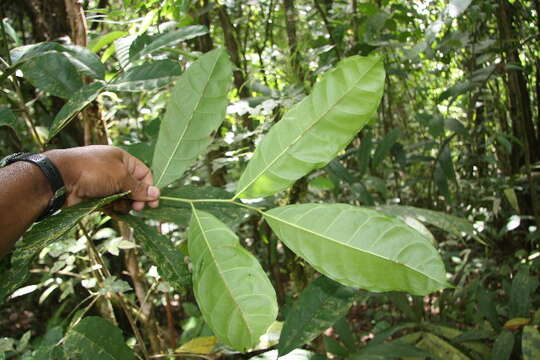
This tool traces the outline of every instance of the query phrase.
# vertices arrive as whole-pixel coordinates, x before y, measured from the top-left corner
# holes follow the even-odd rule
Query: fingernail
[[[160,193],[159,189],[157,187],[151,186],[150,186],[147,191],[148,196],[152,198],[158,198]]]

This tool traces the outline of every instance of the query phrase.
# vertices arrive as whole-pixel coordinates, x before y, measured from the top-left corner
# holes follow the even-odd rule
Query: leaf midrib
[[[379,63],[379,61],[375,61],[369,68],[359,79],[354,85],[349,88],[342,96],[337,99],[335,103],[305,129],[289,144],[266,166],[259,173],[259,174],[239,191],[238,190],[236,194],[233,198],[233,200],[239,196],[251,186],[293,146],[310,130],[319,122],[343,100],[356,86],[373,67]],[[313,93],[307,96],[310,97],[314,94]],[[291,108],[288,112],[295,108],[295,107]],[[329,80],[326,77],[325,81]]]
[[[218,271],[219,276],[222,280],[223,283],[235,305],[239,312],[241,318],[248,330],[251,336],[253,335],[253,332],[249,325],[243,312],[239,305],[236,301],[236,299],[228,285],[228,284],[223,275],[222,270],[213,252],[203,227],[196,209],[193,205],[192,207],[192,212],[195,217],[201,232],[203,238],[214,263]],[[228,332],[226,337],[230,340]]]
[[[417,269],[411,267],[406,264],[393,260],[379,254],[377,254],[367,250],[351,246],[349,244],[341,242],[325,235],[317,233],[313,231],[298,225],[291,223],[280,218],[269,214],[268,212],[264,212],[263,215],[268,216],[274,219],[292,227],[300,230],[307,233],[330,241],[341,246],[348,248],[374,256],[406,268],[430,279],[434,281],[439,284],[444,285],[444,283],[441,283],[439,280],[435,279],[427,274],[421,272]]]
[[[223,53],[220,53],[218,57],[216,57],[215,61],[209,73],[208,72],[208,77],[203,89],[191,114],[182,133],[171,154],[167,161],[165,166],[164,166],[159,178],[156,182],[156,186],[160,186],[160,184],[166,172],[170,166],[171,162],[179,147],[188,129],[194,118],[196,111],[199,107],[203,97],[209,84],[217,64]],[[186,73],[186,78],[192,74]]]

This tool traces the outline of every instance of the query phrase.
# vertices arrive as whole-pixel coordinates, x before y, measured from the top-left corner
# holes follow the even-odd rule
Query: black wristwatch
[[[67,195],[63,179],[58,169],[51,160],[44,155],[40,154],[24,153],[20,152],[4,157],[0,162],[0,167],[3,167],[18,161],[23,161],[31,163],[39,167],[44,174],[50,184],[53,195],[46,210],[38,217],[36,221],[40,221],[59,210],[64,205]]]

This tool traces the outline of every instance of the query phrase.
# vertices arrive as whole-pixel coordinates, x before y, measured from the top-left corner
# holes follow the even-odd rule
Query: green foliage
[[[96,99],[105,86],[102,82],[96,81],[82,87],[77,90],[69,99],[54,118],[49,134],[49,139],[52,139],[56,135],[86,106]]]
[[[302,204],[276,208],[264,213],[264,217],[278,237],[292,250],[319,271],[332,279],[348,286],[357,287],[372,291],[384,291],[399,290],[421,295],[445,288],[447,284],[444,266],[437,251],[432,247],[430,240],[399,220],[370,209],[359,208],[342,204]],[[385,271],[373,271],[378,268]]]
[[[12,129],[16,129],[16,123],[17,121],[15,116],[11,110],[7,108],[0,108],[0,127],[5,126],[11,127]]]
[[[165,116],[161,123],[160,131],[154,154],[152,165],[156,185],[162,187],[181,177],[184,172],[192,163],[208,146],[212,140],[211,134],[217,129],[223,120],[227,103],[227,92],[231,82],[231,66],[224,50],[218,49],[205,54],[187,70],[177,82],[171,96]]]
[[[280,337],[278,349],[280,356],[286,355],[293,350],[312,340],[322,332],[330,327],[346,314],[353,302],[358,296],[358,292],[354,289],[342,285],[324,276],[321,276],[312,282],[302,293],[299,298],[288,312]]]
[[[161,276],[169,282],[177,291],[181,292],[190,286],[190,277],[188,269],[181,254],[166,237],[158,233],[155,228],[145,224],[144,220],[131,216],[123,216],[120,218],[134,230],[134,237],[142,247],[144,251],[152,260],[157,267]]]
[[[203,187],[199,187],[191,185],[184,185],[186,186],[171,187],[163,189],[159,208],[143,211],[144,215],[153,219],[170,222],[181,225],[187,225],[191,217],[191,205],[185,200],[196,200],[200,199],[215,200],[224,200],[232,198],[233,194],[221,188],[209,186]],[[224,201],[209,201],[197,203],[197,208],[212,214],[231,226],[235,226],[242,220],[244,213],[243,209],[233,203]]]
[[[312,170],[326,165],[349,143],[354,135],[371,120],[382,96],[385,74],[380,56],[362,57],[357,56],[345,59],[333,70],[329,71],[314,87],[312,93],[285,114],[282,120],[276,124],[259,144],[237,185],[236,197],[249,198],[268,196],[285,189]],[[359,97],[363,102],[358,102]]]
[[[173,46],[179,42],[187,40],[206,34],[208,31],[205,26],[196,25],[185,27],[159,35],[152,37],[146,36],[143,41],[139,41],[136,46],[129,49],[129,60],[133,61],[143,57],[163,48]],[[138,37],[144,36],[145,34]]]
[[[0,333],[11,336],[0,340],[0,358],[63,358],[64,333],[72,331],[66,325],[93,313],[111,321],[100,331],[115,333],[115,342],[124,345],[123,335],[109,324],[117,323],[137,357],[169,356],[189,340],[211,339],[203,353],[181,354],[195,358],[239,357],[229,345],[260,359],[276,359],[286,342],[292,351],[282,359],[380,359],[417,357],[446,359],[537,358],[535,344],[540,317],[538,287],[538,212],[534,209],[538,139],[538,93],[523,90],[538,87],[536,3],[532,2],[454,1],[425,3],[397,1],[308,2],[263,0],[214,2],[165,0],[125,0],[97,10],[98,1],[85,2],[89,48],[52,42],[33,44],[38,16],[24,16],[28,9],[8,2],[3,8],[0,61],[0,152],[39,151],[53,147],[79,146],[105,132],[110,143],[124,148],[158,171],[155,159],[171,165],[154,173],[162,192],[159,209],[146,209],[136,216],[121,216],[124,224],[96,214],[81,220],[92,242],[73,226],[50,246],[36,246],[32,256],[12,264],[13,257],[1,259],[0,270],[20,280],[2,277],[0,287],[11,286],[10,294],[28,280],[0,310]],[[252,300],[253,313],[268,317],[249,337],[234,304],[222,301],[225,291],[200,277],[194,289],[189,275],[215,263],[202,246],[192,250],[192,232],[203,233],[223,264],[239,257],[255,267],[266,290],[273,294],[266,275],[276,288],[271,307],[263,304],[244,279],[227,282],[243,294],[234,301]],[[24,69],[46,61],[62,61],[60,65],[27,74]],[[59,17],[41,23],[58,40]],[[358,298],[355,290],[333,280],[351,285],[349,277],[367,290]],[[197,213],[212,226],[189,224]],[[90,127],[74,121],[81,110],[80,119],[96,119]],[[448,280],[455,288],[415,297],[445,286]],[[97,338],[94,345],[105,349],[108,339]],[[432,259],[435,271],[418,269]],[[53,91],[68,101],[47,96]],[[48,73],[50,80],[32,80]],[[227,251],[244,254],[226,258]],[[407,292],[379,292],[390,288]],[[318,269],[335,280],[319,276]]]
[[[122,331],[103,318],[97,317],[86,317],[67,332],[64,344],[64,350],[68,355],[70,359],[75,359],[88,360],[97,358],[107,360],[126,360],[135,359],[133,352],[125,343],[122,335]]]
[[[194,293],[206,321],[215,333],[223,342],[240,351],[245,351],[255,345],[260,337],[276,318],[278,309],[275,292],[270,282],[256,258],[243,248],[235,234],[216,218],[210,214],[193,208],[193,213],[189,229],[188,239],[189,251],[193,264],[193,277]]]
[[[514,345],[515,340],[514,335],[512,332],[505,329],[499,334],[495,340],[493,347],[492,354],[492,360],[505,360],[510,359]]]
[[[400,135],[400,129],[396,128],[391,130],[382,140],[380,144],[377,147],[373,156],[372,161],[372,166],[376,167],[379,166],[384,159],[390,152],[390,151],[398,139]]]
[[[525,326],[523,330],[522,339],[522,345],[523,359],[528,360],[537,359],[540,355],[540,333],[535,327],[531,326]]]
[[[420,221],[437,227],[457,237],[460,237],[464,234],[473,237],[475,236],[473,226],[467,221],[461,218],[447,214],[426,209],[417,208],[409,206],[387,205],[378,206],[377,209],[390,215],[405,217],[412,217]]]
[[[176,77],[181,75],[181,70],[177,62],[165,59],[133,67],[130,68],[121,74],[112,82],[108,85],[108,89],[115,91],[141,91],[156,90],[169,84]]]
[[[29,267],[32,262],[42,249],[60,239],[70,231],[82,218],[105,205],[125,195],[126,194],[118,194],[102,199],[79,204],[62,211],[61,215],[47,218],[33,226],[25,235],[22,241],[15,250],[11,256],[10,261],[10,268],[7,274],[6,273],[0,286],[0,304],[9,295],[24,283],[28,275]]]
[[[41,55],[25,63],[22,67],[26,79],[36,87],[51,94],[52,95],[67,99],[75,92],[81,88],[83,84],[75,66],[69,60],[64,54],[57,52],[49,52]]]

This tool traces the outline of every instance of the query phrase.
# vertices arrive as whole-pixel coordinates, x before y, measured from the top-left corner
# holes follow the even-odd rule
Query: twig
[[[141,347],[141,350],[145,359],[147,359],[150,357],[147,349],[139,330],[123,297],[122,294],[112,294],[113,299],[114,298],[125,314],[136,338]],[[99,252],[95,246],[89,233],[82,223],[79,220],[79,225],[87,241],[88,246],[89,250],[89,254],[91,253],[97,263],[101,266],[102,276],[106,275],[107,277],[111,277],[109,270],[105,266],[104,262]]]

